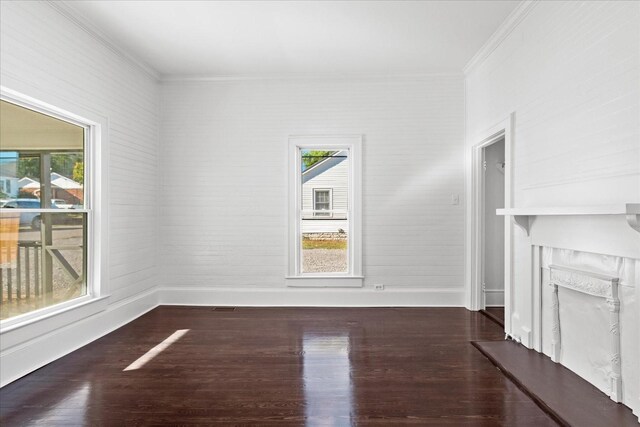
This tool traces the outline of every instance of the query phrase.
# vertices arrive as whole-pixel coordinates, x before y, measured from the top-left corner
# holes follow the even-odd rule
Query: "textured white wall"
[[[110,215],[109,221],[110,241],[110,280],[108,286],[114,302],[153,287],[157,276],[156,253],[157,249],[158,131],[159,92],[157,83],[71,21],[45,2],[2,2],[1,55],[2,85],[72,112],[85,109],[108,119]]]
[[[349,80],[288,80],[217,82],[167,82],[162,87],[162,143],[163,195],[160,229],[164,285],[206,288],[224,287],[243,288],[281,288],[285,286],[287,229],[287,139],[289,135],[320,134],[363,134],[363,254],[365,286],[380,282],[388,288],[436,288],[463,289],[463,207],[451,205],[451,193],[462,193],[464,183],[463,140],[464,119],[463,80],[461,76],[436,76],[394,81],[377,79]]]
[[[1,83],[4,87],[81,116],[100,117],[107,125],[106,133],[109,157],[106,186],[109,190],[108,212],[109,246],[102,249],[108,251],[108,279],[103,288],[111,296],[105,309],[95,316],[87,317],[87,307],[74,310],[42,323],[2,333],[3,349],[0,363],[2,384],[13,380],[129,321],[155,305],[156,298],[153,293],[158,275],[157,260],[159,135],[159,89],[156,81],[47,2],[4,2],[0,3],[0,42]],[[14,341],[21,344],[7,349]],[[65,322],[71,325],[62,329]],[[38,339],[33,339],[35,329]]]
[[[640,89],[638,78],[640,71],[640,2],[538,2],[517,27],[491,54],[487,59],[469,73],[466,78],[467,108],[467,141],[474,144],[474,136],[516,112],[514,159],[514,206],[568,206],[619,203],[638,201],[640,193]]]

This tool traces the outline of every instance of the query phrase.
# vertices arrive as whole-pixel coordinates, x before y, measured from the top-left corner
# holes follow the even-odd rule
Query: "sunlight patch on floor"
[[[146,353],[128,366],[123,371],[137,370],[141,368],[159,354],[170,346],[177,341],[188,332],[191,331],[188,329],[184,329],[176,331],[159,344],[151,349]]]

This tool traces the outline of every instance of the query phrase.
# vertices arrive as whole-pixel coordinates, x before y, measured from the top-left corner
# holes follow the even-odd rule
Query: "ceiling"
[[[461,72],[463,68],[517,5],[519,1],[138,1],[66,1],[65,7],[121,48],[163,76],[256,77],[291,75],[384,75]]]

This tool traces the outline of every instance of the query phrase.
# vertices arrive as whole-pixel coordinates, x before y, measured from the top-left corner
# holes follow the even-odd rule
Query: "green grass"
[[[347,240],[317,240],[303,239],[302,244],[302,249],[326,249],[343,250],[347,249]]]

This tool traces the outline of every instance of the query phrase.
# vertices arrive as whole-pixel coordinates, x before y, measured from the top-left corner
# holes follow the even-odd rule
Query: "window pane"
[[[309,149],[300,151],[301,159],[301,181],[302,185],[301,194],[301,261],[300,272],[305,273],[349,273],[348,234],[349,225],[348,220],[349,178],[349,154],[348,150],[333,151]]]
[[[85,249],[86,245],[86,213],[13,213],[4,209],[0,215],[0,319],[4,319],[79,297],[87,294]],[[50,223],[50,233],[46,228]],[[52,243],[42,245],[48,240]]]
[[[311,214],[303,214],[302,221],[302,227],[301,258],[302,262],[301,271],[305,273],[345,273],[349,272],[348,259],[348,223],[346,213],[338,214],[334,212],[330,218],[321,218],[315,217]]]
[[[4,319],[79,297],[87,294],[86,267],[86,226],[87,214],[72,211],[85,207],[84,176],[85,155],[84,150],[85,128],[5,101],[0,101],[0,214],[0,318]],[[60,213],[45,213],[41,209],[57,209]],[[33,212],[10,212],[15,209],[27,209]]]

